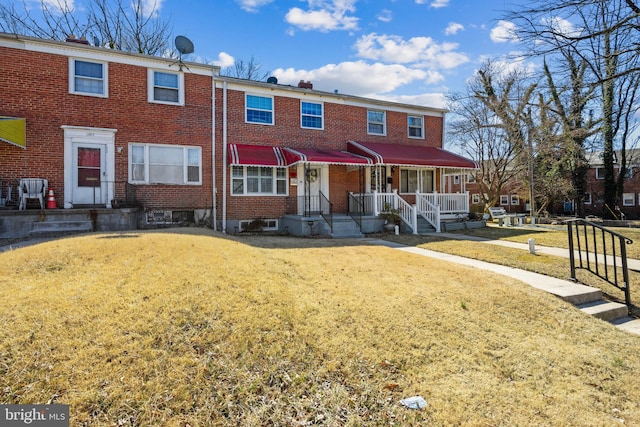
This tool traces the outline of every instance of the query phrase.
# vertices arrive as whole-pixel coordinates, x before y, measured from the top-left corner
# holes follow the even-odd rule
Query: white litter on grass
[[[419,396],[411,396],[413,397],[406,398],[401,400],[400,403],[408,408],[413,409],[422,409],[426,407],[427,403],[423,397]]]

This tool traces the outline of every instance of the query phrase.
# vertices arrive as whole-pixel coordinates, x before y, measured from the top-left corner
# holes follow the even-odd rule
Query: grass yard
[[[0,285],[4,297],[0,312],[0,403],[69,403],[72,426],[257,426],[462,425],[485,426],[522,425],[640,425],[640,390],[637,386],[640,338],[583,314],[560,300],[509,278],[361,242],[271,237],[232,238],[201,229],[179,229],[170,231],[93,235],[63,239],[0,254]],[[429,406],[419,411],[402,408],[398,400],[415,395],[424,396]]]

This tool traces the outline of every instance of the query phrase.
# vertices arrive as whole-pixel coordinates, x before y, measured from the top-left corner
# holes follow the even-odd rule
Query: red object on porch
[[[292,159],[284,153],[282,148],[278,147],[240,144],[228,144],[228,151],[229,164],[233,166],[261,166],[284,167],[294,163],[297,159]]]
[[[365,157],[357,154],[351,153],[345,151],[333,150],[296,149],[288,148],[284,148],[284,151],[296,156],[298,161],[306,163],[331,164],[350,165],[364,165],[373,164],[373,161],[369,157]]]
[[[406,145],[401,144],[379,143],[348,141],[348,148],[349,152],[364,156],[370,157],[377,164],[413,166],[445,167],[465,169],[478,169],[477,163],[458,155],[439,148],[433,147]]]
[[[55,199],[54,195],[54,191],[52,187],[51,188],[50,186],[48,195],[47,208],[50,209],[55,209],[57,208]]]

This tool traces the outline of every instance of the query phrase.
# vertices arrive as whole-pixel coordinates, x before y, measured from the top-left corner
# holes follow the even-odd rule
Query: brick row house
[[[106,210],[136,210],[137,227],[165,225],[194,220],[207,222],[215,229],[231,233],[256,227],[298,235],[323,234],[335,236],[379,231],[384,223],[379,214],[392,211],[399,220],[402,231],[416,233],[426,228],[439,231],[441,221],[469,214],[468,194],[449,185],[448,175],[477,168],[472,161],[443,150],[445,110],[314,90],[310,81],[294,86],[279,84],[274,77],[262,82],[219,76],[219,67],[122,52],[88,45],[84,40],[51,41],[0,33],[0,54],[7,59],[0,64],[0,140],[0,165],[0,188],[4,188],[4,210],[21,207],[18,187],[25,178],[45,178],[48,188],[54,189],[59,211],[86,209],[104,216]],[[24,212],[43,209],[40,200],[27,200]]]

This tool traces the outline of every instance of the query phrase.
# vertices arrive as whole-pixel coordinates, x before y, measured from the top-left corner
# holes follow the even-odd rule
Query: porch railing
[[[362,216],[366,214],[365,205],[366,200],[370,200],[370,198],[365,195],[361,194],[355,194],[351,192],[347,192],[348,204],[348,213],[351,218],[356,222],[361,232],[362,230]]]
[[[330,227],[331,233],[333,232],[333,205],[325,195],[321,191],[319,194],[320,214]]]
[[[571,278],[576,280],[576,268],[582,268],[594,274],[624,292],[626,306],[631,307],[626,245],[634,243],[631,239],[591,222],[579,218],[566,221],[568,228],[568,238],[570,258]],[[576,253],[578,258],[578,265],[576,265]]]
[[[434,196],[430,194],[426,194],[416,193],[416,205],[418,213],[432,226],[433,226],[436,232],[441,232],[440,221],[441,208],[436,202],[441,198],[435,197],[427,197],[429,196]]]
[[[461,193],[435,193],[418,193],[432,205],[436,205],[439,206],[441,214],[450,214],[469,213],[469,192]]]

